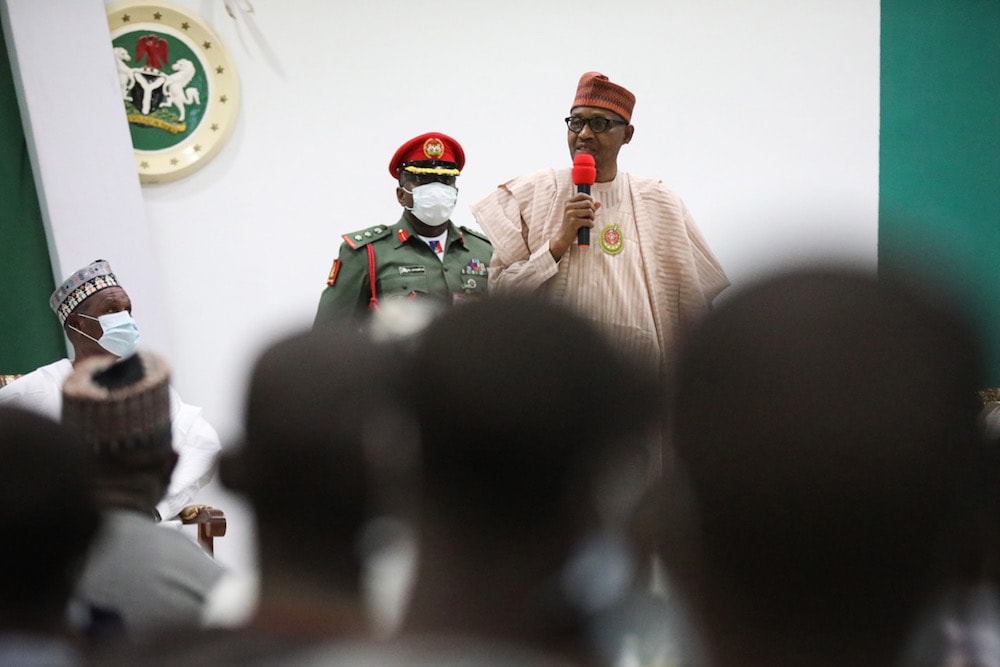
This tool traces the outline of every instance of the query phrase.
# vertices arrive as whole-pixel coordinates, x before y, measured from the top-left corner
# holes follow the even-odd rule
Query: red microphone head
[[[591,185],[595,183],[596,177],[596,169],[594,157],[590,154],[584,153],[577,153],[574,158],[574,162],[572,170],[572,180],[574,185]]]

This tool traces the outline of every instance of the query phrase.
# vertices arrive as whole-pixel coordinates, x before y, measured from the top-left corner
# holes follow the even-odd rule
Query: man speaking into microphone
[[[618,169],[620,148],[632,141],[635,129],[631,122],[635,95],[596,71],[581,76],[565,123],[572,166],[545,169],[510,180],[471,207],[474,217],[494,245],[488,286],[494,295],[511,291],[538,292],[596,322],[622,350],[642,363],[660,364],[681,331],[709,309],[714,298],[730,283],[680,197],[658,179],[635,177]],[[596,173],[587,181],[591,160]]]

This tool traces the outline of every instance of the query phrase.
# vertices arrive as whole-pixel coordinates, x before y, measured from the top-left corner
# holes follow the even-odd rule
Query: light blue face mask
[[[134,353],[137,348],[140,337],[138,326],[128,311],[121,311],[96,317],[80,314],[82,317],[100,322],[103,332],[100,339],[96,339],[75,327],[70,327],[87,338],[94,341],[107,351],[119,357],[125,357]]]

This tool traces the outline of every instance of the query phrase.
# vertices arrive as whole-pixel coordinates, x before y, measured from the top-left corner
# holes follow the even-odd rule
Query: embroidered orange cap
[[[585,72],[580,79],[572,107],[585,106],[597,107],[609,110],[620,115],[626,122],[630,121],[635,102],[635,95],[623,87],[610,81],[608,77],[598,72]]]
[[[453,138],[442,133],[430,132],[414,137],[399,147],[389,163],[389,172],[396,179],[403,170],[419,174],[440,174],[457,176],[464,166],[465,156],[461,145]]]

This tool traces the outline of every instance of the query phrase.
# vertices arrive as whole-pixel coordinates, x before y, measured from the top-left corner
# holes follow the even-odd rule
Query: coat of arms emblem
[[[133,1],[108,6],[107,11],[122,100],[128,122],[140,177],[143,182],[162,182],[186,175],[205,163],[216,153],[232,130],[239,102],[239,83],[235,68],[223,43],[210,28],[185,10],[163,2],[150,4]]]

